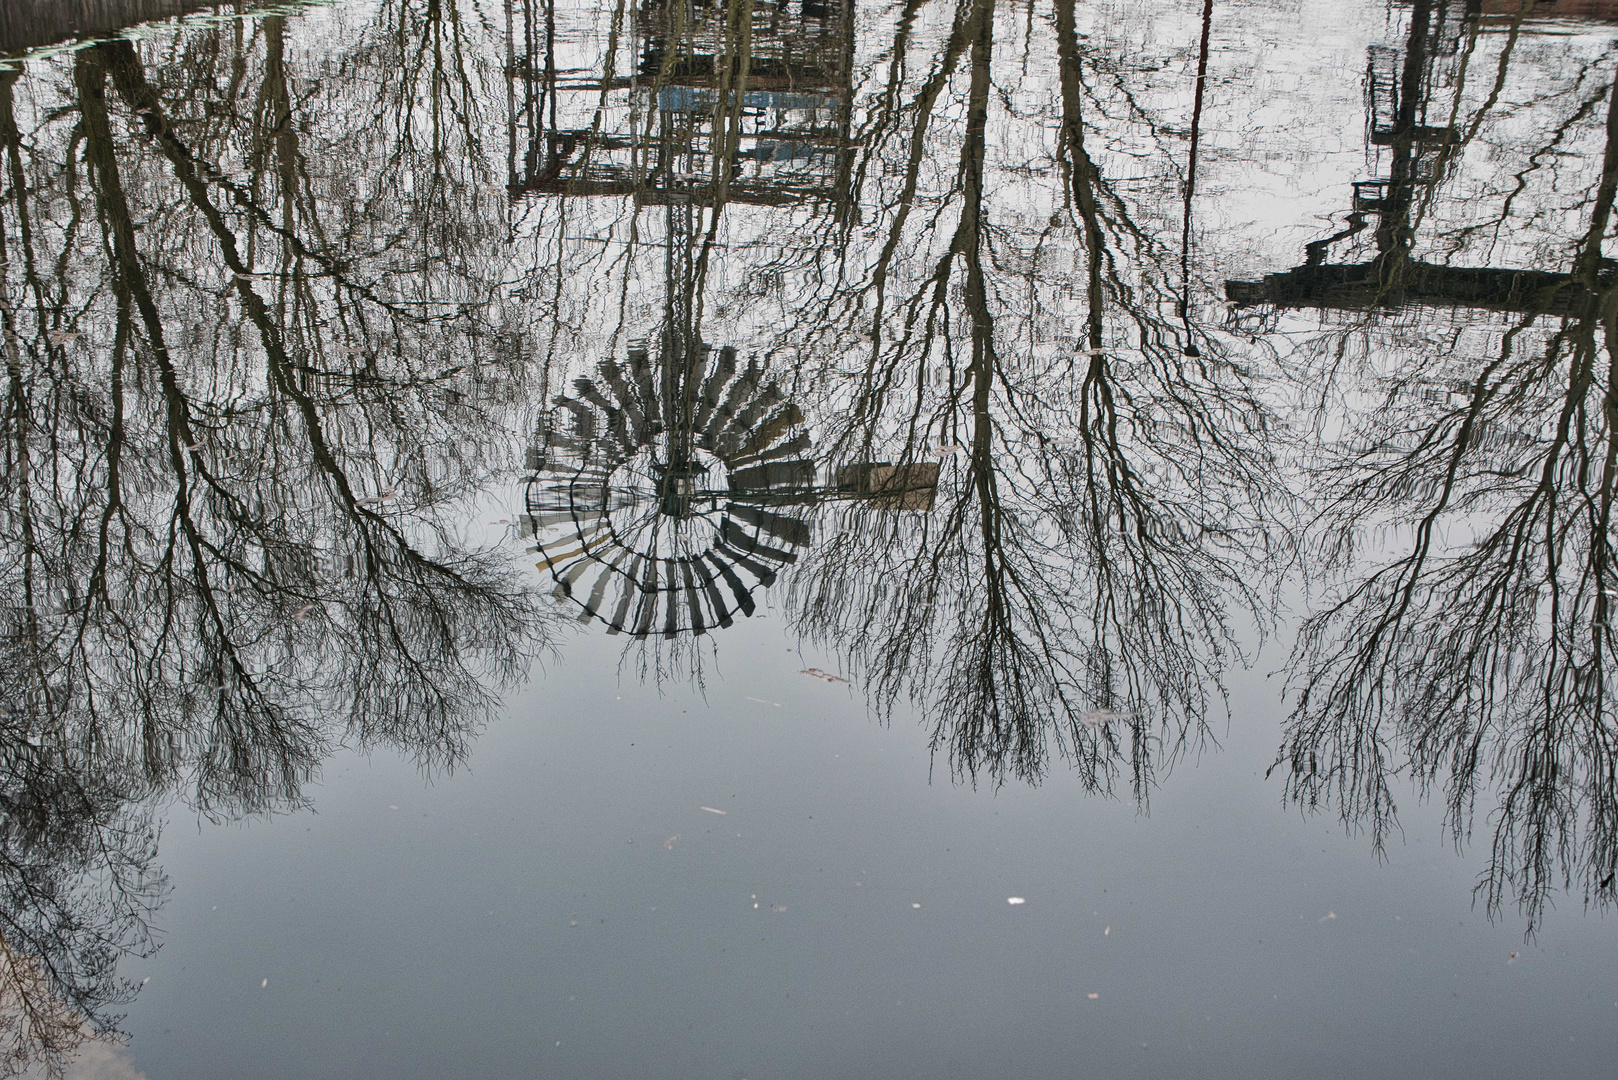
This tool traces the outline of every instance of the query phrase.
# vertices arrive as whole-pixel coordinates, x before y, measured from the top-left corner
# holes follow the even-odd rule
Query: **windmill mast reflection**
[[[768,361],[702,341],[702,317],[709,258],[725,208],[731,203],[767,207],[840,203],[848,175],[852,32],[850,5],[760,5],[748,15],[675,1],[635,9],[635,74],[616,79],[610,53],[600,78],[562,84],[550,8],[524,7],[524,55],[511,63],[524,88],[511,127],[528,138],[511,186],[513,197],[626,197],[635,210],[662,207],[660,326],[628,349],[627,363],[606,359],[559,397],[530,449],[526,520],[560,597],[570,597],[612,632],[637,636],[699,634],[755,612],[754,590],[769,585],[811,537],[802,509],[831,497],[864,497],[891,508],[929,508],[938,468],[915,470],[870,463],[843,470],[836,486],[820,483],[803,412],[768,372]],[[595,96],[592,112],[567,107],[566,96]],[[622,132],[604,117],[623,118]]]

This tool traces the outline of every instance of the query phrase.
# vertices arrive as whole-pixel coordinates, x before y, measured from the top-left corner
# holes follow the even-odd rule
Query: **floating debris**
[[[1007,903],[1010,905],[1022,905],[1026,903],[1025,898],[1017,896],[1007,897]]]
[[[676,843],[680,838],[679,834],[677,834],[664,841],[663,846],[666,850],[672,850]]]
[[[1317,923],[1323,923],[1329,920],[1335,920],[1337,917],[1334,911],[1329,911],[1326,915],[1317,920]]]
[[[723,816],[729,813],[726,811],[706,806],[700,806],[699,809],[710,813]]]
[[[261,980],[261,989],[267,987],[267,977]]]
[[[777,708],[781,707],[780,703],[773,702],[749,696],[746,700],[762,704],[770,705]]]
[[[1097,993],[1087,993],[1087,1000],[1099,1000],[1099,994]]]
[[[849,680],[830,673],[818,668],[803,669],[800,673],[831,683],[837,683],[848,684]]]
[[[1133,720],[1137,718],[1138,714],[1135,710],[1121,710],[1104,709],[1080,713],[1079,720],[1086,726],[1092,727],[1115,721]]]

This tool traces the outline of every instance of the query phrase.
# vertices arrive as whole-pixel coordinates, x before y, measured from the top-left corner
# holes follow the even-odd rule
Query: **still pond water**
[[[70,37],[37,19],[0,44],[0,488],[0,1061],[9,1072],[103,1078],[1478,1077],[1609,1074],[1618,1048],[1618,660],[1609,599],[1618,589],[1618,263],[1618,3],[1528,0],[379,0],[209,9],[122,29]]]

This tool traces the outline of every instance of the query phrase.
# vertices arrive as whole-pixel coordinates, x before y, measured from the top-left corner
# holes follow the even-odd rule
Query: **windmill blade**
[[[571,414],[574,420],[574,439],[586,448],[595,441],[596,415],[586,403],[560,394],[554,399],[554,403]]]
[[[737,353],[733,347],[726,346],[720,350],[718,362],[713,364],[700,390],[698,411],[693,418],[697,431],[705,431],[714,410],[718,407],[725,384],[735,375]]]
[[[582,400],[597,409],[612,437],[627,455],[633,453],[639,442],[632,429],[630,418],[626,416],[625,411],[612,403],[591,380],[579,379],[575,385],[575,391]]]
[[[730,610],[725,604],[717,582],[704,557],[699,556],[692,559],[689,564],[701,582],[704,592],[708,599],[715,617],[712,621],[722,628],[734,625]]]
[[[755,604],[751,596],[751,587],[745,584],[726,561],[717,557],[714,552],[708,552],[705,557],[715,568],[730,589],[736,601],[736,609],[741,610],[744,616],[751,617],[755,610]]]
[[[622,367],[614,361],[609,360],[601,363],[597,369],[611,393],[614,400],[627,418],[627,427],[631,440],[626,447],[632,450],[634,446],[642,444],[650,438],[650,425],[638,394],[638,387],[632,387],[625,377]]]
[[[815,462],[806,460],[791,460],[766,462],[739,468],[731,473],[730,482],[732,495],[737,497],[749,495],[766,496],[785,490],[798,490],[810,488],[814,485],[818,471]]]
[[[738,466],[743,466],[757,462],[768,461],[798,455],[811,448],[811,439],[807,432],[803,432],[789,440],[775,446],[764,449],[750,455],[739,456],[732,460]]]
[[[724,454],[726,461],[734,467],[774,445],[779,439],[793,428],[803,423],[802,413],[795,404],[790,403],[772,413],[745,438],[739,438],[735,452]]]
[[[784,400],[784,395],[776,384],[772,382],[738,410],[724,428],[721,438],[725,435],[732,435],[744,438],[753,431],[760,417]]]
[[[640,565],[644,560],[644,556],[636,553],[629,568],[616,583],[619,587],[619,598],[613,615],[608,621],[608,634],[621,633],[625,628],[631,602],[638,594],[636,583]]]
[[[758,583],[767,587],[773,583],[776,577],[774,570],[763,562],[757,561],[722,540],[715,544],[713,550],[716,555],[723,557],[731,568],[746,570]]]
[[[766,545],[756,534],[747,531],[734,519],[727,518],[723,524],[721,536],[734,548],[755,559],[784,564],[794,562],[797,557],[796,552]]]
[[[726,513],[737,519],[744,521],[788,544],[797,547],[807,546],[810,540],[810,527],[803,520],[744,503],[731,502],[726,505]]]
[[[716,408],[702,429],[703,433],[712,445],[717,445],[719,436],[724,431],[732,417],[756,394],[762,372],[751,360],[745,370],[732,381],[722,404]]]
[[[618,577],[617,567],[632,555],[628,550],[620,549],[615,552],[606,560],[601,563],[601,570],[596,578],[587,600],[583,602],[583,611],[579,617],[581,621],[586,621],[593,617],[597,617],[608,589]]]
[[[644,561],[647,576],[644,581],[637,583],[639,591],[639,605],[635,621],[634,637],[646,637],[656,616],[660,594],[658,588],[658,571],[661,560],[654,558],[649,558]]]

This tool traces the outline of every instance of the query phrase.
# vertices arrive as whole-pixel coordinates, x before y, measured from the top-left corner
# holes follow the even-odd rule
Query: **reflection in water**
[[[617,630],[663,635],[721,625],[787,566],[788,617],[797,633],[837,649],[880,713],[913,699],[958,773],[1038,778],[1055,750],[1103,786],[1123,761],[1141,799],[1152,767],[1199,733],[1225,663],[1238,652],[1226,605],[1262,612],[1263,564],[1288,546],[1266,412],[1225,342],[1189,317],[1177,251],[1145,223],[1157,209],[1110,182],[1087,139],[1129,96],[1082,48],[1071,5],[1057,5],[1057,48],[1030,58],[1011,11],[966,1],[946,10],[916,5],[893,14],[875,47],[892,61],[873,97],[854,103],[847,75],[856,23],[842,7],[760,6],[748,17],[681,4],[635,8],[623,38],[609,37],[588,77],[562,79],[548,11],[526,8],[518,132],[531,132],[515,191],[535,215],[534,235],[564,272],[557,312],[592,311],[566,334],[612,351],[655,319],[654,346],[601,366],[558,403],[573,418],[565,437],[548,424],[530,497],[548,566],[564,591]],[[764,366],[798,357],[780,411],[723,421],[754,433],[752,453],[815,453],[749,479],[711,480],[726,461],[701,338],[721,335],[757,347],[737,385],[750,388]],[[1036,80],[1005,101],[990,86],[1035,59],[1062,73],[1060,111],[1041,110]],[[704,512],[669,494],[686,481],[685,443],[717,456],[691,490],[707,494]],[[1165,123],[1145,141],[1168,177],[1178,148]],[[635,478],[636,450],[655,429],[668,446]],[[584,221],[608,232],[599,249],[570,239]],[[588,295],[569,292],[574,272],[604,274]],[[729,528],[740,538],[714,555],[709,539]],[[737,511],[763,499],[778,509],[767,517]],[[612,448],[556,454],[569,440]],[[662,310],[634,309],[656,287]],[[732,556],[761,548],[742,574]],[[721,379],[737,361],[719,352]]]
[[[1489,862],[1478,888],[1489,911],[1515,900],[1534,929],[1558,886],[1579,887],[1588,903],[1611,903],[1618,850],[1613,703],[1605,692],[1614,668],[1607,599],[1613,589],[1611,504],[1618,470],[1613,349],[1618,293],[1603,247],[1618,186],[1618,83],[1607,57],[1592,57],[1536,93],[1541,119],[1494,177],[1471,150],[1511,118],[1492,115],[1517,74],[1514,54],[1535,30],[1519,10],[1503,24],[1425,0],[1410,8],[1403,54],[1373,53],[1367,99],[1373,142],[1387,148],[1388,178],[1359,184],[1348,228],[1311,247],[1308,265],[1255,286],[1232,283],[1231,297],[1347,313],[1383,309],[1326,331],[1307,370],[1320,401],[1334,400],[1343,433],[1323,446],[1313,466],[1321,500],[1319,542],[1327,562],[1344,570],[1336,594],[1301,629],[1291,678],[1298,694],[1281,757],[1291,798],[1335,803],[1350,824],[1367,824],[1378,845],[1395,825],[1395,777],[1442,794],[1458,842],[1480,822],[1489,835]],[[1352,266],[1325,262],[1329,248],[1356,240],[1373,217],[1375,256]],[[1577,180],[1544,174],[1543,161],[1553,152],[1577,152],[1589,166]],[[1474,89],[1465,73],[1492,45],[1498,59],[1489,86]],[[1470,189],[1487,209],[1473,218],[1450,200]],[[1344,366],[1344,345],[1366,349],[1363,368]],[[1553,213],[1578,229],[1540,233]]]
[[[128,995],[114,975],[120,951],[145,947],[145,919],[158,889],[150,817],[157,802],[179,796],[211,816],[254,814],[301,803],[303,785],[337,744],[396,746],[428,763],[451,765],[541,641],[544,613],[504,556],[467,545],[460,522],[476,493],[509,468],[497,440],[523,396],[524,358],[463,299],[487,288],[472,246],[481,240],[471,132],[423,122],[415,110],[466,118],[466,85],[435,78],[426,97],[409,62],[377,64],[378,80],[332,88],[345,109],[374,108],[385,134],[312,121],[321,106],[291,70],[286,18],[193,31],[160,63],[123,40],[66,54],[28,88],[17,70],[0,71],[0,136],[9,196],[0,206],[6,375],[0,563],[7,599],[0,613],[0,701],[4,701],[4,1002],[13,1022],[12,1065],[56,1057],[114,1021],[108,1010]],[[411,12],[389,11],[404,42],[443,32]],[[363,178],[316,167],[350,152],[377,158]]]
[[[827,440],[845,454],[881,448],[899,463],[917,462],[937,445],[945,455],[937,511],[898,537],[854,511],[797,584],[795,609],[805,633],[838,646],[883,709],[905,696],[927,711],[935,742],[960,773],[1038,778],[1054,754],[1070,759],[1087,783],[1105,787],[1121,764],[1137,798],[1144,798],[1151,769],[1202,734],[1206,709],[1236,644],[1227,621],[1228,603],[1260,611],[1262,554],[1286,544],[1263,409],[1220,339],[1183,319],[1171,239],[1144,225],[1162,206],[1113,182],[1094,139],[1109,110],[1132,105],[1080,43],[1072,5],[1055,5],[1055,49],[1026,58],[1013,15],[985,1],[957,4],[942,55],[929,71],[909,19],[898,22],[889,46],[898,67],[926,72],[881,99],[867,158],[907,163],[891,185],[860,168],[865,199],[893,209],[871,220],[870,239],[839,265],[828,303],[856,326],[870,326],[868,346],[849,357],[847,410]],[[1025,63],[1058,73],[1059,109],[1041,108],[1037,81],[1007,100],[992,89]],[[1156,126],[1131,155],[1166,171],[1183,148]],[[928,191],[923,179],[941,165],[954,184]],[[1034,147],[1048,147],[1023,176],[1013,169]]]
[[[632,349],[626,368],[609,361],[599,365],[599,383],[580,377],[574,397],[558,397],[557,407],[568,419],[544,423],[526,502],[546,566],[556,578],[558,594],[572,597],[616,633],[676,635],[732,625],[734,613],[754,614],[753,589],[770,584],[810,536],[804,520],[771,507],[788,505],[814,480],[814,462],[794,456],[806,448],[805,434],[790,435],[802,416],[754,362],[739,370],[735,350],[702,348],[691,362],[665,354],[654,370],[645,349]]]
[[[142,804],[140,786],[116,767],[106,768],[89,756],[38,735],[21,709],[5,711],[0,780],[0,1026],[0,1067],[8,1076],[25,1071],[33,1061],[60,1063],[90,1034],[109,1025],[111,1012],[132,999],[136,987],[117,976],[117,965],[126,954],[148,954],[153,945],[148,922],[164,890],[156,863],[156,830],[150,808]]]
[[[831,649],[880,717],[913,705],[957,777],[1038,781],[1058,761],[1090,788],[1145,799],[1166,766],[1206,743],[1226,674],[1277,621],[1275,592],[1295,569],[1334,591],[1303,625],[1290,670],[1295,699],[1279,761],[1290,796],[1387,836],[1402,778],[1443,794],[1458,839],[1482,812],[1491,836],[1485,902],[1520,902],[1534,927],[1559,881],[1610,903],[1618,860],[1610,614],[1618,282],[1603,249],[1618,188],[1618,96],[1602,5],[1394,4],[1395,44],[1373,46],[1363,84],[1367,158],[1339,228],[1266,264],[1286,269],[1231,281],[1210,206],[1256,154],[1205,114],[1220,20],[1206,4],[1144,22],[1062,0],[738,3],[383,3],[194,26],[157,39],[94,44],[0,70],[0,317],[6,366],[0,520],[1,999],[10,1013],[8,1066],[59,1058],[129,998],[116,959],[143,948],[161,885],[151,822],[169,798],[222,818],[289,807],[337,745],[389,745],[436,766],[453,764],[562,613],[625,635],[658,678],[702,675],[655,652],[719,635],[773,596],[792,635]],[[544,583],[470,537],[479,499],[520,477]]]

